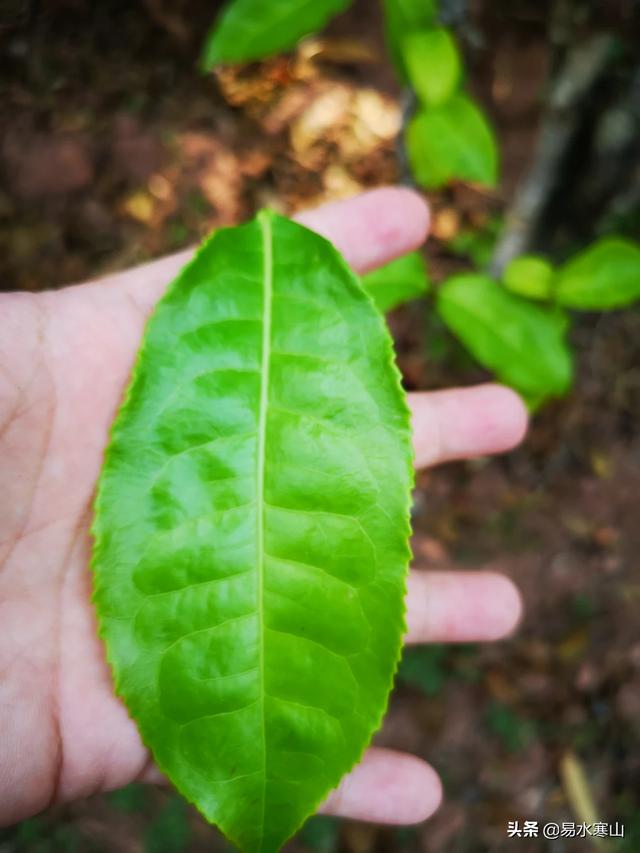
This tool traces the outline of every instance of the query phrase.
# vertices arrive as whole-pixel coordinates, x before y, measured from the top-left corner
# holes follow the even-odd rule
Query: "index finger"
[[[419,194],[407,188],[387,187],[369,191],[348,199],[329,203],[297,215],[295,220],[330,240],[357,273],[364,273],[415,249],[423,243],[427,235],[429,224],[429,212],[426,204]],[[150,310],[169,284],[191,258],[194,250],[190,249],[84,286],[107,285],[119,288],[146,310]]]
[[[429,212],[426,203],[418,193],[407,188],[386,187],[370,191],[347,200],[328,203],[314,210],[306,211],[295,217],[297,221],[330,240],[357,273],[364,273],[419,247],[425,241],[429,227]]]

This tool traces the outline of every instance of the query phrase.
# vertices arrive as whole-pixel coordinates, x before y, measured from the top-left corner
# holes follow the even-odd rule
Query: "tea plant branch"
[[[416,187],[416,183],[411,166],[405,141],[407,129],[415,113],[418,106],[418,102],[416,94],[413,88],[407,86],[403,91],[402,95],[401,114],[401,128],[396,143],[396,155],[398,160],[399,178],[399,183],[405,186],[413,188]]]
[[[513,203],[507,213],[505,229],[497,244],[491,263],[491,273],[495,276],[500,276],[509,261],[529,250],[551,193],[557,185],[561,168],[580,121],[583,102],[606,65],[612,44],[612,36],[599,34],[570,48],[562,69],[557,78],[552,90],[548,109],[539,134],[537,149],[532,166],[525,180],[515,194]]]

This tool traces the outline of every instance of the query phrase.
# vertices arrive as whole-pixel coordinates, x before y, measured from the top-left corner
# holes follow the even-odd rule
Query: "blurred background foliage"
[[[581,821],[587,796],[599,819],[626,824],[626,838],[609,849],[640,850],[640,588],[637,496],[640,490],[640,312],[635,308],[578,314],[568,334],[574,362],[574,389],[538,412],[524,447],[504,459],[476,460],[419,475],[416,491],[413,546],[418,569],[497,567],[511,575],[523,591],[528,613],[516,638],[495,646],[430,647],[406,653],[380,742],[423,755],[443,774],[447,798],[438,815],[424,826],[398,830],[315,817],[289,846],[291,851],[426,851],[589,851],[590,840],[506,839],[508,820]],[[238,222],[266,204],[288,213],[370,187],[410,179],[411,168],[399,139],[416,107],[388,60],[379,5],[361,0],[288,54],[202,74],[199,65],[204,39],[221,5],[209,0],[103,0],[5,0],[0,6],[0,288],[33,291],[96,276],[187,246],[215,227]],[[425,296],[388,313],[407,389],[429,389],[484,380],[488,375],[448,328],[432,302],[441,282],[493,268],[504,269],[513,257],[535,254],[527,269],[504,273],[511,291],[537,296],[548,285],[543,260],[559,265],[604,235],[614,233],[636,242],[640,236],[640,10],[634,0],[468,0],[441,2],[441,20],[455,36],[466,71],[452,73],[488,117],[500,146],[501,176],[495,187],[457,179],[427,194],[433,210],[432,234],[425,251],[431,284]],[[0,851],[191,851],[227,849],[221,837],[170,791],[134,787],[59,808],[0,833]],[[411,296],[426,290],[414,282],[421,260],[415,258],[393,273]],[[392,309],[396,297],[378,280],[381,308]]]

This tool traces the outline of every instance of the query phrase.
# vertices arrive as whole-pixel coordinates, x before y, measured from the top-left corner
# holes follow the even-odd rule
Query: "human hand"
[[[131,719],[114,692],[89,599],[91,582],[89,571],[91,503],[109,427],[119,405],[148,315],[162,292],[189,257],[187,252],[96,282],[37,295],[5,293],[0,299],[0,530],[0,826],[31,815],[53,804],[124,786],[133,781],[157,781],[159,777]],[[494,640],[510,632],[520,617],[520,599],[511,582],[495,573],[412,572],[408,584],[408,643]],[[514,393],[498,386],[486,385],[471,389],[411,395],[417,465],[422,467],[469,456],[504,451],[520,441],[526,426],[525,408]],[[298,220],[332,240],[358,272],[364,272],[418,246],[425,238],[429,214],[419,197],[407,190],[384,189],[300,215]],[[371,747],[362,762],[329,798],[323,810],[334,814],[389,823],[410,823],[424,819],[437,808],[441,794],[437,775],[421,759]]]

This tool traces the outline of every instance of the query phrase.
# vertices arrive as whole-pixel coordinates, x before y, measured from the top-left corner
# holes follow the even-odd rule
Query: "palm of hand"
[[[56,800],[67,800],[156,776],[136,728],[113,691],[90,601],[90,534],[91,503],[109,427],[120,401],[147,316],[155,300],[185,260],[179,256],[115,278],[110,284],[97,283],[36,296],[4,295],[3,332],[0,342],[0,553],[0,721],[5,746],[0,745],[0,825],[34,813]],[[518,595],[504,579],[487,573],[463,580],[446,573],[409,579],[409,641],[493,639],[507,632],[518,618]],[[521,405],[499,388],[413,397],[418,463],[507,448],[519,439],[524,425]],[[387,190],[307,215],[306,223],[334,239],[357,268],[367,268],[420,244],[427,226],[422,205],[406,192]],[[401,823],[423,818],[437,806],[440,784],[423,761],[373,749],[327,804],[332,812]],[[464,410],[474,427],[453,421]],[[411,211],[419,218],[411,224]]]
[[[134,725],[113,693],[90,603],[90,578],[87,568],[91,546],[89,531],[91,501],[109,426],[118,405],[145,319],[143,310],[115,290],[84,287],[29,300],[10,297],[8,312],[12,334],[4,336],[5,351],[17,368],[17,375],[3,375],[4,396],[14,395],[10,409],[4,407],[1,452],[8,465],[3,465],[2,549],[0,553],[0,600],[2,604],[3,641],[0,647],[0,666],[10,679],[0,690],[26,711],[12,720],[16,729],[7,736],[17,747],[16,764],[9,768],[21,782],[7,790],[20,799],[13,808],[1,797],[0,818],[14,819],[37,811],[56,799],[69,799],[99,789],[121,786],[140,776],[149,762]],[[21,666],[26,658],[29,662],[28,678]],[[25,797],[23,778],[27,780],[29,797]],[[32,772],[25,773],[25,755]]]

